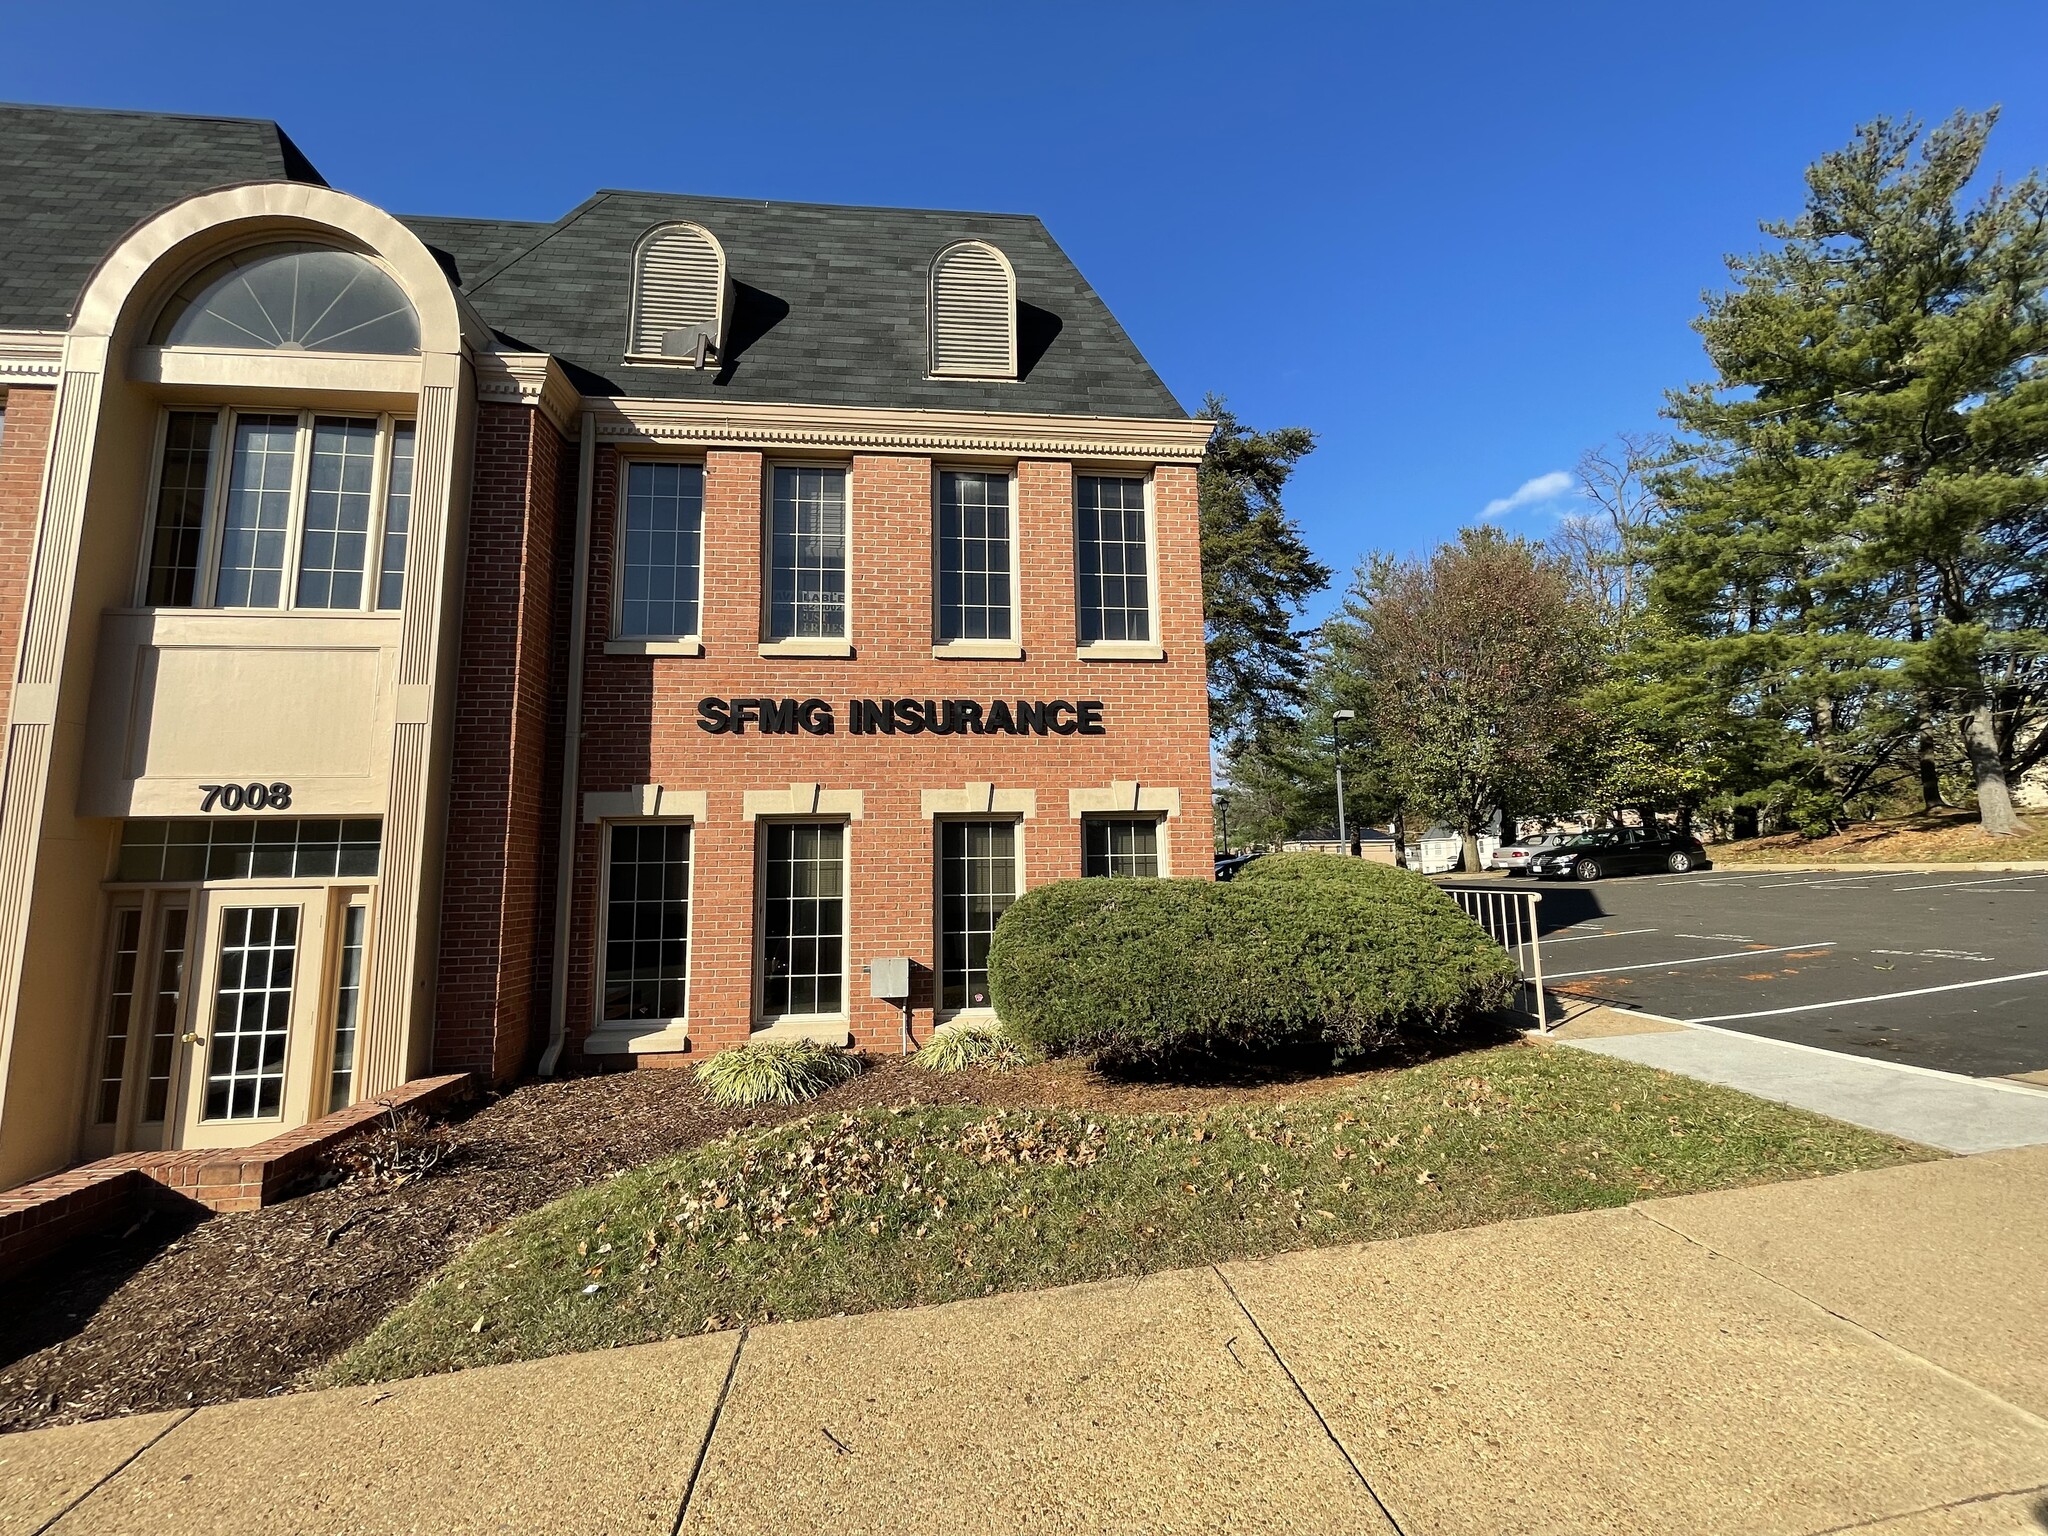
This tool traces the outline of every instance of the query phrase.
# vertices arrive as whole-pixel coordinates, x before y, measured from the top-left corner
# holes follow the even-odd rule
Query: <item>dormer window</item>
[[[929,311],[930,374],[935,377],[1014,379],[1017,375],[1015,276],[1008,259],[994,246],[982,241],[964,241],[939,252],[931,267]]]
[[[724,338],[727,278],[725,254],[716,239],[699,225],[678,222],[657,226],[644,234],[635,255],[628,358],[639,363],[659,363],[700,368],[717,359]]]
[[[419,319],[397,281],[366,257],[350,251],[297,243],[280,243],[247,248],[204,268],[177,289],[160,313],[151,335],[151,345],[250,350],[413,355],[419,352]]]

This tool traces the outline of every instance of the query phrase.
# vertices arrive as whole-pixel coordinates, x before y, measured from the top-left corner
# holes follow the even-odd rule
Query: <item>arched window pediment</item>
[[[1008,259],[994,244],[981,240],[965,240],[941,250],[932,262],[929,293],[930,373],[936,377],[1014,379],[1018,372],[1015,274]]]
[[[707,360],[715,359],[724,341],[727,278],[726,259],[722,246],[708,230],[694,223],[674,221],[648,229],[636,248],[627,356],[636,361],[702,367]]]
[[[151,334],[151,345],[325,353],[418,355],[420,348],[419,315],[395,279],[369,258],[349,250],[292,241],[247,247],[206,266],[177,288],[161,310]]]

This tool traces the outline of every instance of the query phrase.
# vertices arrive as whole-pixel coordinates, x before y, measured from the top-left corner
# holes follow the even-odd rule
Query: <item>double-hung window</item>
[[[937,477],[936,537],[937,547],[937,639],[942,645],[964,642],[1007,642],[1013,640],[1014,572],[1010,477],[1001,471],[942,470]]]
[[[762,822],[761,1011],[768,1018],[843,1015],[846,930],[846,826],[841,822]]]
[[[311,411],[297,413],[175,410],[166,417],[140,595],[145,606],[345,611],[396,610],[402,599],[412,491],[415,430],[412,422]]]
[[[1018,896],[1017,822],[943,821],[939,823],[940,901],[940,1010],[989,1009],[988,949],[997,921]]]
[[[768,549],[769,577],[767,633],[769,640],[844,640],[847,635],[848,471],[842,468],[783,465],[772,470]]]
[[[689,914],[691,874],[691,827],[680,823],[630,822],[611,825],[609,836],[603,1001],[604,1021],[681,1021],[687,1014]]]
[[[1161,873],[1158,819],[1090,818],[1084,820],[1083,874],[1087,877],[1158,877]]]
[[[1150,543],[1147,510],[1147,483],[1143,478],[1082,475],[1075,480],[1079,639],[1082,645],[1150,644],[1156,641],[1153,624]]]
[[[621,517],[616,637],[629,640],[685,640],[700,634],[704,482],[702,464],[669,462],[635,462],[626,464],[623,513]]]

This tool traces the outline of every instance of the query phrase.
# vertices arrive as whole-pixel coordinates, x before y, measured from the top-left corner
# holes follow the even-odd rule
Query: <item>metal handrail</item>
[[[1530,1010],[1535,1014],[1539,1032],[1548,1033],[1551,1027],[1543,988],[1542,963],[1537,908],[1543,896],[1538,891],[1517,888],[1444,886],[1446,893],[1515,959],[1523,985],[1531,989],[1533,996]]]

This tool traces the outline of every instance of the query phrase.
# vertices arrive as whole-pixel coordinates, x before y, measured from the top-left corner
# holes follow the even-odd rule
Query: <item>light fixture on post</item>
[[[1222,851],[1227,856],[1231,851],[1228,833],[1228,818],[1229,796],[1227,792],[1221,792],[1216,796],[1220,825],[1220,837],[1223,847]]]
[[[1341,851],[1348,851],[1349,843],[1346,826],[1345,802],[1341,752],[1341,723],[1356,719],[1356,710],[1341,709],[1333,712],[1332,719],[1333,756],[1335,763],[1335,776],[1338,838]]]

